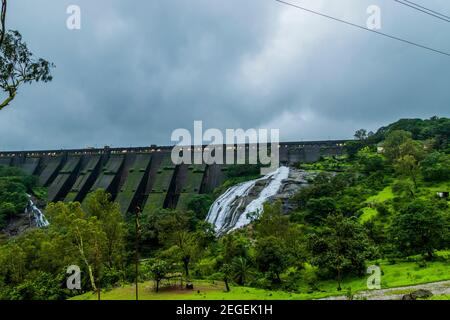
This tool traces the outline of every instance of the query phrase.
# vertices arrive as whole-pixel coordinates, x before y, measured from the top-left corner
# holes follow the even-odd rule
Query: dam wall
[[[227,165],[217,164],[206,164],[203,160],[202,164],[174,164],[171,159],[172,147],[162,147],[152,146],[137,148],[115,148],[60,150],[22,151],[0,151],[0,166],[15,166],[20,168],[27,174],[37,176],[39,185],[48,188],[48,202],[66,201],[64,202],[78,201],[84,205],[88,194],[97,189],[103,189],[110,193],[124,214],[138,210],[148,214],[160,208],[167,208],[185,210],[193,195],[212,192],[226,180]],[[279,159],[281,165],[294,166],[300,163],[308,163],[316,161],[325,156],[338,156],[344,154],[345,140],[331,141],[291,142],[279,144]],[[224,161],[227,156],[237,159],[238,152],[245,152],[246,164],[249,160],[248,156],[250,150],[258,147],[253,145],[225,146],[216,148],[222,150]],[[199,147],[181,147],[181,155],[189,151],[193,160],[197,156],[201,158],[207,146]]]

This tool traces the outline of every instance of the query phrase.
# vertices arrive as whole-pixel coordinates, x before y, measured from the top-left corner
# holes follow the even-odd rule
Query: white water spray
[[[257,216],[262,213],[264,203],[270,198],[276,195],[282,184],[282,181],[288,178],[289,174],[289,168],[285,167],[280,167],[279,169],[261,178],[239,184],[229,189],[215,201],[209,211],[206,221],[214,225],[217,234],[222,235],[226,233],[243,227],[251,223],[251,219],[248,215],[255,212]],[[247,204],[246,203],[247,198],[258,182],[266,182],[265,187],[254,200]]]
[[[45,216],[41,210],[35,205],[31,197],[31,195],[27,195],[29,199],[28,204],[25,210],[26,213],[31,215],[34,219],[37,227],[40,228],[45,227],[49,225],[49,223],[45,217]]]

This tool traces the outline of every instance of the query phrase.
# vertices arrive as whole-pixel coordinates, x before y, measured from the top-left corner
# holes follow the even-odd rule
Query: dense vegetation
[[[28,202],[27,192],[30,193],[36,183],[36,178],[24,174],[20,169],[12,167],[4,167],[0,166],[0,229],[6,226],[8,220],[19,213],[22,213]]]
[[[172,280],[181,277],[186,282],[200,283],[207,280],[223,284],[223,291],[240,292],[236,287],[250,287],[256,292],[263,289],[294,294],[315,294],[334,286],[335,290],[348,289],[363,278],[369,265],[378,264],[387,269],[403,270],[407,267],[407,275],[399,273],[391,281],[392,285],[409,284],[422,281],[410,275],[411,268],[416,268],[418,274],[435,273],[421,279],[427,281],[450,279],[449,271],[450,213],[448,201],[437,196],[437,192],[450,190],[449,120],[434,118],[429,120],[402,120],[371,135],[360,129],[356,135],[357,141],[348,144],[348,156],[322,159],[317,163],[300,165],[301,169],[319,172],[309,184],[290,199],[296,209],[288,215],[284,215],[281,202],[268,204],[260,218],[247,228],[216,238],[212,226],[203,221],[214,197],[231,185],[259,174],[255,167],[229,169],[227,182],[212,195],[199,195],[190,200],[187,211],[159,210],[141,217],[137,235],[135,215],[121,216],[117,206],[102,189],[93,193],[84,208],[77,203],[50,204],[46,211],[51,226],[46,229],[31,230],[20,237],[12,239],[0,247],[0,297],[10,299],[62,299],[84,292],[106,289],[134,282],[134,252],[137,238],[140,255],[140,281],[155,280],[155,292]],[[83,272],[82,289],[76,292],[65,289],[66,268],[73,264],[81,266]]]
[[[46,213],[51,225],[47,228],[30,230],[18,238],[12,239],[0,247],[0,297],[4,299],[64,299],[79,292],[66,289],[66,271],[68,266],[77,265],[83,268],[83,287],[93,290],[116,283],[122,279],[127,279],[124,235],[126,230],[117,204],[111,202],[108,195],[103,190],[99,190],[90,195],[86,205],[86,209],[81,208],[80,203],[62,203],[50,204],[47,208]]]

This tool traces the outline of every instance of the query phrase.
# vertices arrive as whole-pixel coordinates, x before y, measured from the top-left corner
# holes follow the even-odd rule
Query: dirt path
[[[355,300],[359,299],[376,300],[401,300],[404,295],[418,290],[422,289],[430,291],[435,295],[439,295],[450,294],[450,281],[443,281],[441,282],[437,282],[418,285],[375,290],[361,291],[355,294],[354,297]],[[335,296],[322,299],[320,300],[347,300],[347,296]]]

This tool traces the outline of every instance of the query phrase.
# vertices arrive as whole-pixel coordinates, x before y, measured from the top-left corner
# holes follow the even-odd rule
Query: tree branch
[[[6,29],[6,14],[7,4],[7,0],[2,0],[2,5],[0,17],[1,30],[0,31],[0,47],[2,46],[5,35]]]
[[[0,105],[0,111],[4,108],[8,106],[12,100],[14,100],[17,91],[16,88],[12,88],[7,91],[9,91],[9,95]]]

